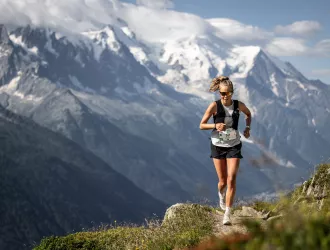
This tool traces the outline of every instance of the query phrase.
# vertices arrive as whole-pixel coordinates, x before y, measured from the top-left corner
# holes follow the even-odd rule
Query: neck
[[[231,100],[223,101],[221,98],[221,102],[224,106],[228,106],[232,105],[233,101]]]

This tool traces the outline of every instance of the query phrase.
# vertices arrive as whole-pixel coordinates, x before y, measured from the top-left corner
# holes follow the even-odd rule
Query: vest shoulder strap
[[[221,100],[218,100],[216,101],[217,105],[217,114],[220,114],[225,112],[224,108],[221,102]]]
[[[238,110],[239,108],[239,104],[238,100],[233,100],[234,104],[234,110]]]
[[[239,115],[239,101],[237,100],[233,100],[234,104],[234,108],[232,116],[233,120],[233,123],[232,128],[235,128],[233,129],[238,130],[238,125],[240,113]]]
[[[214,118],[214,123],[224,123],[225,115],[225,111],[223,106],[221,102],[221,100],[217,100],[216,102],[217,110],[216,115],[212,118]]]

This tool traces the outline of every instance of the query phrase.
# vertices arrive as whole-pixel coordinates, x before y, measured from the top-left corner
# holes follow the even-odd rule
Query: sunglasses
[[[223,96],[230,96],[234,93],[232,92],[220,92],[220,95]]]

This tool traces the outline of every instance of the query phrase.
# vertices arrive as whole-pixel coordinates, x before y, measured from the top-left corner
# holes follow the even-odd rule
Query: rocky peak
[[[49,29],[45,28],[33,27],[29,25],[26,26],[17,28],[12,33],[11,31],[11,35],[15,36],[16,38],[20,37],[21,38],[21,42],[25,44],[27,48],[37,47],[40,51],[41,50],[45,47],[49,47],[47,46],[50,41],[53,43],[57,40],[55,34],[55,32]]]
[[[0,24],[0,44],[8,44],[10,40],[8,34],[8,32],[5,26],[6,25]]]
[[[299,81],[304,82],[308,82],[309,80],[304,76],[289,62],[285,62],[286,66],[290,69],[290,75],[293,77],[297,78]]]

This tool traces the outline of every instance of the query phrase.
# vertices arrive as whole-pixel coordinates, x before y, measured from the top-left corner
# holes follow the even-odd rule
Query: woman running
[[[200,123],[200,130],[207,130],[212,129],[211,138],[211,154],[210,158],[213,158],[214,165],[219,179],[218,184],[219,205],[225,212],[223,219],[223,225],[231,225],[230,216],[230,210],[233,204],[236,188],[236,177],[238,170],[241,157],[242,159],[241,151],[242,145],[238,128],[238,124],[240,112],[241,110],[246,116],[246,126],[244,132],[244,138],[250,138],[251,111],[245,106],[245,104],[237,100],[233,100],[232,96],[234,92],[233,85],[229,78],[224,76],[214,78],[210,87],[211,92],[219,91],[220,99],[210,104],[205,113]],[[208,120],[212,115],[214,123],[208,125]],[[227,192],[224,191],[227,186]]]

